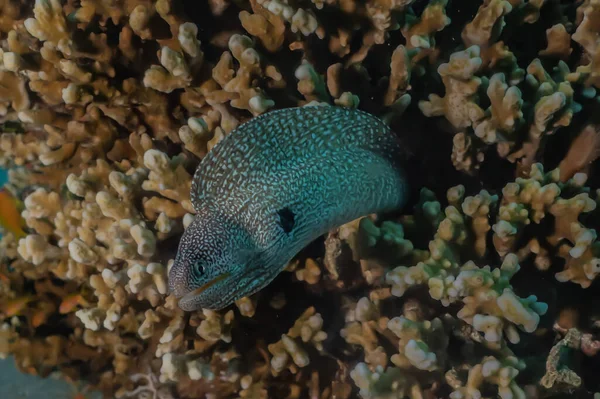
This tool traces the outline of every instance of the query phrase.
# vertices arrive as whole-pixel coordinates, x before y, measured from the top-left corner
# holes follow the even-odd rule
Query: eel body
[[[213,148],[201,162],[193,178],[191,198],[197,214],[182,236],[175,261],[169,273],[169,287],[179,299],[179,305],[183,310],[220,309],[243,297],[251,295],[269,284],[295,255],[312,241],[334,228],[367,214],[399,210],[405,203],[409,192],[402,166],[405,153],[397,137],[381,120],[363,111],[331,106],[307,106],[272,111],[254,118],[235,129]]]

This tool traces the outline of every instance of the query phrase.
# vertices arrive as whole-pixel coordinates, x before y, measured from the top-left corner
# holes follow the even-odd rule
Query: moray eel
[[[197,213],[181,238],[175,260],[169,272],[169,289],[179,300],[179,307],[187,312],[201,308],[219,310],[239,299],[257,292],[270,283],[303,248],[329,230],[368,214],[397,211],[405,205],[408,194],[408,185],[402,163],[406,155],[397,137],[383,121],[363,111],[333,106],[305,106],[270,111],[241,124],[215,146],[201,161],[194,175],[191,190],[191,200]]]

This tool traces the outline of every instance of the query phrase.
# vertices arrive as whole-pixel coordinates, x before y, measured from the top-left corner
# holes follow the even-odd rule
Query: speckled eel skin
[[[189,312],[200,308],[219,310],[241,298],[255,293],[270,283],[296,254],[315,239],[334,228],[364,215],[398,210],[405,204],[408,194],[407,182],[402,167],[404,152],[397,137],[381,120],[363,111],[331,106],[307,106],[272,111],[257,117],[239,126],[214,147],[201,162],[193,178],[191,198],[197,214],[182,236],[175,261],[169,272],[169,287],[179,300],[179,307]]]

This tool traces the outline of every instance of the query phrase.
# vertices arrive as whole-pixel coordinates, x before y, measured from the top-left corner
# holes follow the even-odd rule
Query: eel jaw
[[[208,289],[219,282],[230,276],[230,273],[223,273],[212,280],[197,288],[179,297],[179,305],[180,307],[187,302],[192,301],[196,297],[201,294]]]

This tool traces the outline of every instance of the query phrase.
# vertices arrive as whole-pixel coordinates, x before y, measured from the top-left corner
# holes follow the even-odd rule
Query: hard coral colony
[[[491,0],[467,2],[440,0],[270,0],[228,1],[147,0],[121,1],[0,0],[0,166],[11,169],[7,190],[23,202],[24,238],[5,231],[0,243],[0,354],[13,356],[20,371],[46,376],[57,372],[65,379],[85,382],[108,397],[199,398],[557,398],[565,394],[591,398],[599,391],[597,277],[600,272],[600,245],[597,240],[599,141],[594,118],[597,106],[600,1]],[[423,163],[407,173],[423,187],[401,216],[367,215],[336,228],[295,256],[273,283],[221,310],[182,311],[167,284],[180,238],[197,213],[190,196],[194,171],[215,145],[243,123],[273,110],[299,106],[359,108],[383,119]],[[257,148],[241,147],[226,161],[233,165]],[[426,172],[442,171],[432,179]]]

